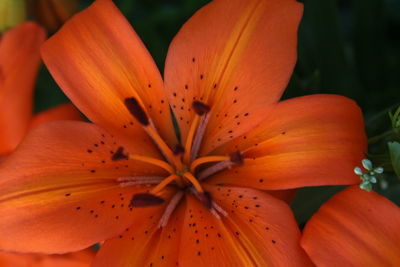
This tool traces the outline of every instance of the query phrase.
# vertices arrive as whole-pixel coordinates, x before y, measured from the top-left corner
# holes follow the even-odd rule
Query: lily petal
[[[193,259],[197,259],[201,266],[213,265],[218,266],[310,266],[311,262],[299,245],[300,232],[290,208],[283,202],[261,191],[251,189],[220,186],[222,187],[206,186],[205,188],[211,195],[213,200],[226,212],[227,216],[220,214],[221,219],[217,218],[196,200],[188,199],[188,206],[184,226],[182,237],[187,243],[181,245],[181,252],[180,256],[183,267],[189,265]]]
[[[35,114],[31,121],[30,126],[30,128],[34,128],[41,124],[52,121],[63,120],[75,120],[79,121],[83,119],[80,113],[72,103],[67,103],[55,107],[37,114]]]
[[[29,266],[42,267],[52,267],[56,266],[59,267],[86,267],[90,266],[95,254],[93,249],[87,249],[81,251],[67,254],[59,255],[49,255],[21,253],[12,253],[0,252],[0,266],[5,267],[25,267]]]
[[[111,157],[119,146],[110,135],[105,134],[101,129],[92,124],[81,122],[66,121],[62,122],[50,122],[34,129],[16,151],[12,154],[0,166],[0,213],[3,217],[0,221],[0,249],[9,251],[51,253],[64,253],[82,249],[102,240],[112,237],[121,232],[130,225],[134,215],[129,206],[133,194],[147,190],[139,187],[121,187],[116,178],[129,177],[140,175],[164,175],[163,171],[146,164],[129,160],[112,161]],[[144,144],[138,143],[142,150],[148,149]]]
[[[191,195],[187,194],[186,199],[176,209],[165,228],[158,229],[157,225],[161,214],[155,215],[143,214],[145,220],[131,228],[119,238],[108,241],[103,245],[93,266],[109,266],[113,264],[117,266],[170,266],[178,264],[180,266],[275,266],[305,266],[310,265],[310,261],[299,245],[300,233],[292,213],[285,203],[257,190],[239,188],[219,187],[208,186],[207,189],[211,194],[214,200],[229,214],[225,217],[217,218],[200,202]]]
[[[351,100],[342,96],[330,95],[312,95],[284,101],[264,111],[269,114],[265,121],[256,128],[226,145],[213,152],[218,154],[229,153],[233,151],[243,151],[244,164],[217,174],[209,180],[211,184],[229,184],[271,190],[295,188],[307,186],[353,184],[359,183],[359,177],[353,172],[354,168],[365,156],[367,145],[362,115],[358,106]]]
[[[344,190],[336,195],[321,207],[319,211],[309,220],[305,227],[302,239],[301,244],[313,261],[318,266],[400,266],[400,208],[387,199],[374,192],[367,192],[357,187],[359,186],[353,186]]]
[[[106,241],[102,246],[95,259],[93,266],[99,267],[116,266],[175,266],[178,259],[182,228],[182,219],[186,210],[184,203],[181,203],[173,213],[166,227],[162,228],[157,227],[164,210],[166,206],[160,207],[145,208],[139,211],[138,220],[133,221],[132,226],[128,228],[122,234],[111,240]]]
[[[212,112],[203,145],[205,154],[215,145],[218,139],[222,142],[230,141],[231,136],[235,137],[249,130],[263,119],[265,107],[275,102],[279,99],[289,80],[296,60],[297,30],[303,9],[302,5],[294,0],[273,1],[269,0],[215,0],[197,12],[182,28],[172,42],[168,52],[165,69],[165,86],[174,112],[177,118],[184,142],[194,114],[192,104],[194,100],[201,101],[209,105]]]
[[[45,32],[41,27],[34,23],[30,22],[26,22],[4,33],[0,41],[0,104],[1,108],[0,117],[0,155],[4,155],[13,151],[25,135],[28,128],[32,113],[33,90],[36,77],[40,62],[39,48],[45,39]]]
[[[130,113],[124,103],[126,98],[135,97],[147,112],[165,139],[170,143],[176,144],[169,107],[163,87],[163,82],[160,74],[154,62],[144,45],[126,20],[111,0],[97,0],[90,7],[76,15],[64,24],[60,31],[43,44],[42,54],[43,58],[52,75],[66,94],[79,109],[91,120],[116,136],[125,143],[129,143],[133,140],[145,140],[149,143],[149,138],[140,125]],[[136,146],[132,146],[133,151]]]

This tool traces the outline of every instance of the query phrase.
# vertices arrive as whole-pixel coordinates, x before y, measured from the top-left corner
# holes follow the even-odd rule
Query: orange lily
[[[301,242],[302,246],[306,251],[314,263],[318,266],[400,266],[400,211],[399,207],[384,197],[374,192],[367,192],[361,189],[356,186],[352,186],[337,194],[324,204],[316,214],[306,224]]]
[[[254,266],[285,265],[309,265],[309,260],[299,245],[300,233],[290,208],[282,201],[269,195],[263,190],[281,190],[314,185],[359,183],[352,169],[363,157],[366,145],[361,112],[355,103],[347,98],[331,95],[316,95],[278,102],[295,64],[297,31],[303,8],[301,4],[293,0],[276,1],[272,0],[216,0],[198,11],[183,27],[173,41],[169,50],[165,68],[164,82],[148,52],[129,24],[110,0],[98,0],[87,9],[76,15],[43,45],[42,56],[51,73],[65,93],[94,124],[79,122],[62,122],[50,123],[33,131],[15,153],[2,165],[0,187],[0,248],[6,250],[63,253],[84,248],[105,239],[95,261],[94,266],[191,265]],[[169,107],[173,109],[182,137],[181,144],[176,140]]]
[[[12,152],[25,135],[28,129],[32,114],[32,105],[34,85],[40,62],[40,45],[45,41],[45,33],[41,27],[31,22],[26,22],[4,33],[0,42],[0,103],[1,107],[0,118],[0,155],[4,155]]]
[[[94,251],[90,249],[85,250],[81,251],[63,255],[48,255],[30,254],[26,254],[8,253],[0,252],[0,266],[5,267],[55,267],[53,266],[62,267],[88,267],[93,259],[95,255]]]
[[[56,120],[82,120],[80,114],[74,106],[70,103],[61,105],[32,116],[32,105],[34,84],[40,61],[40,53],[39,48],[44,40],[45,34],[41,27],[31,22],[27,22],[6,32],[3,37],[0,43],[0,72],[2,72],[0,86],[0,101],[3,108],[0,113],[0,121],[1,125],[0,136],[0,155],[2,158],[11,152],[19,143],[28,130],[34,128],[43,123]],[[5,267],[10,266],[56,266],[88,266],[93,257],[93,253],[90,250],[61,256],[49,256],[33,254],[17,254],[0,252],[0,266]]]
[[[72,104],[66,104],[32,116],[33,94],[34,86],[40,62],[40,45],[45,41],[45,33],[41,27],[34,23],[30,22],[26,22],[4,33],[0,45],[0,104],[2,108],[0,114],[0,157],[8,154],[13,151],[20,142],[30,128],[35,127],[42,123],[54,120],[81,120],[80,114]]]

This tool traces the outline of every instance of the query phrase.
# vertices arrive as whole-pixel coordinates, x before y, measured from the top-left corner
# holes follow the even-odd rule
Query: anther
[[[242,154],[238,151],[237,151],[235,152],[234,152],[229,155],[230,157],[230,161],[235,164],[238,165],[243,165],[244,162]]]
[[[133,195],[133,196],[130,203],[130,206],[137,207],[141,207],[156,206],[160,205],[164,203],[164,199],[154,195],[146,193],[141,193]]]
[[[197,115],[201,116],[209,112],[210,110],[210,106],[207,105],[202,102],[198,101],[194,101],[192,104],[193,109],[196,113]]]
[[[146,113],[139,103],[136,98],[132,97],[128,98],[127,97],[124,101],[126,107],[132,115],[136,118],[138,122],[145,126],[147,126],[149,125],[149,121],[148,117]]]
[[[124,151],[124,148],[123,147],[119,147],[115,153],[113,154],[111,159],[114,161],[122,160],[127,159],[130,157],[122,151]]]

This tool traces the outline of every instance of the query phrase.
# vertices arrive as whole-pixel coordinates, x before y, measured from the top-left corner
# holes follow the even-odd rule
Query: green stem
[[[372,144],[375,143],[380,140],[386,137],[393,136],[395,135],[397,129],[398,131],[399,129],[400,128],[395,128],[390,130],[389,130],[383,133],[373,137],[369,139],[368,140],[368,144]]]

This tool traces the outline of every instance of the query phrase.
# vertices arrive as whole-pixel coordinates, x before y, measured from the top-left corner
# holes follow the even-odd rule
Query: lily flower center
[[[167,187],[172,186],[179,190],[171,199],[160,222],[159,226],[163,227],[185,193],[191,193],[200,201],[217,217],[225,212],[213,202],[210,194],[204,190],[201,184],[204,180],[215,173],[235,165],[240,165],[244,163],[240,152],[236,152],[229,155],[216,155],[197,157],[207,124],[209,118],[210,106],[196,100],[192,104],[193,109],[196,113],[189,130],[185,146],[178,145],[172,150],[157,132],[156,128],[139,102],[135,97],[125,99],[125,105],[130,112],[138,121],[157,146],[164,157],[164,160],[141,155],[124,153],[124,148],[120,147],[112,156],[112,160],[116,161],[121,160],[134,160],[144,162],[155,166],[164,170],[168,173],[166,177],[148,176],[120,177],[117,180],[121,187],[142,185],[153,186],[153,188],[147,192],[133,195],[130,206],[139,207],[153,206],[163,204],[162,191]]]

